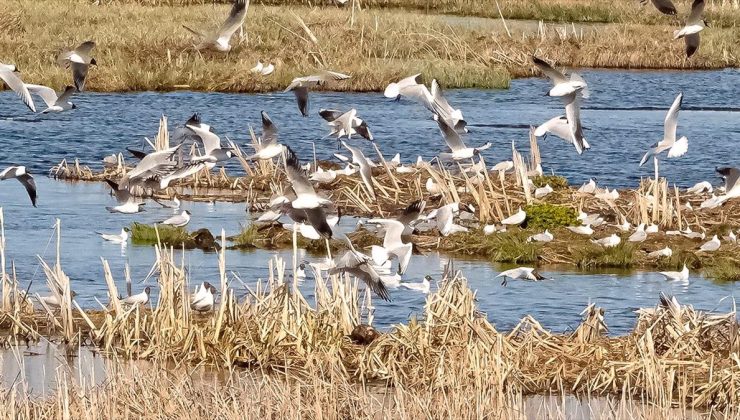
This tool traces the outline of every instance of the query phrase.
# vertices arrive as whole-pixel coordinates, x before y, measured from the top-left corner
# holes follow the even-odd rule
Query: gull
[[[655,233],[659,232],[659,226],[655,224],[652,223],[646,227],[645,230],[648,233]]]
[[[399,283],[399,287],[423,293],[424,294],[430,294],[432,276],[426,275],[423,279],[421,283]]]
[[[520,267],[512,269],[502,272],[495,278],[503,277],[502,285],[506,286],[508,281],[507,280],[508,278],[515,279],[529,280],[534,281],[538,281],[546,278],[539,273],[533,268],[527,267]]]
[[[143,157],[139,163],[132,169],[126,173],[118,183],[120,189],[127,189],[131,183],[136,183],[144,181],[151,178],[170,175],[176,167],[176,163],[172,158],[182,145],[182,144],[164,150],[152,152]]]
[[[717,196],[712,193],[711,197],[703,201],[700,205],[700,209],[713,209],[722,205],[728,199],[727,195]]]
[[[620,231],[625,232],[629,231],[631,228],[631,224],[627,221],[625,217],[620,215],[622,222],[621,224],[617,225],[613,225],[611,226],[617,227]]]
[[[274,64],[271,63],[266,66],[264,66],[260,73],[261,73],[262,76],[267,76],[273,73],[275,69],[275,68]]]
[[[334,181],[337,176],[337,172],[333,170],[329,170],[325,171],[319,166],[316,171],[310,175],[309,180],[320,183],[330,183]]]
[[[178,227],[182,227],[186,226],[189,222],[191,218],[191,214],[189,210],[185,210],[178,215],[175,215],[163,221],[158,222],[158,224],[168,225]]]
[[[443,236],[447,236],[451,234],[468,231],[468,229],[460,225],[454,224],[454,216],[460,212],[460,203],[454,202],[434,210],[427,215],[427,220],[436,219],[436,226],[437,228]],[[475,210],[469,205],[465,205],[464,209],[472,213]]]
[[[699,249],[699,251],[708,252],[712,252],[717,251],[720,247],[721,243],[717,235],[714,235],[711,240],[710,240],[702,245]]]
[[[15,178],[23,185],[34,207],[36,207],[37,194],[36,185],[33,177],[27,170],[25,166],[10,166],[0,172],[0,181],[2,181]]]
[[[211,285],[208,281],[203,282],[197,286],[195,291],[191,297],[191,302],[192,302],[202,297],[207,290],[210,289]]]
[[[130,193],[128,189],[120,189],[120,185],[111,180],[106,179],[106,181],[113,191],[113,192],[119,205],[112,207],[105,207],[109,212],[114,213],[132,214],[144,211],[142,207],[145,203],[136,202],[134,198]]]
[[[194,156],[191,158],[191,162],[206,162],[208,167],[213,167],[216,163],[228,160],[229,159],[234,156],[232,150],[228,149],[223,149],[221,146],[221,141],[219,137],[211,131],[210,126],[203,124],[186,124],[186,127],[193,131],[202,141],[204,148],[204,154],[201,156]]]
[[[322,238],[322,236],[311,224],[304,210],[293,209],[285,213],[296,223],[294,224],[283,224],[284,229],[291,231],[295,228],[301,235],[307,239],[314,240],[318,240]],[[339,222],[340,216],[338,213],[336,214],[326,216],[326,222],[330,231]],[[284,209],[291,204],[283,205]]]
[[[67,86],[62,94],[58,96],[54,90],[48,87],[39,85],[25,84],[30,93],[39,95],[47,106],[47,108],[41,113],[59,112],[76,109],[76,105],[67,101],[71,98],[72,94],[76,92],[76,88],[72,86]]]
[[[262,136],[260,137],[256,153],[248,157],[247,160],[269,160],[283,153],[284,147],[278,143],[278,129],[265,111],[261,111],[262,127]]]
[[[328,239],[332,237],[333,232],[327,221],[327,217],[322,205],[326,205],[331,203],[330,201],[318,196],[313,187],[300,166],[300,162],[295,154],[290,147],[286,146],[286,155],[285,164],[287,177],[291,185],[296,197],[290,204],[292,208],[302,211],[303,215],[313,228],[318,233],[323,237]]]
[[[526,217],[526,212],[519,207],[516,213],[502,220],[501,223],[503,225],[521,225],[525,221]]]
[[[329,126],[333,128],[329,136],[336,135],[338,139],[344,137],[351,138],[351,134],[358,134],[362,137],[370,141],[374,140],[373,136],[366,122],[356,116],[357,112],[354,108],[346,112],[330,109],[320,109],[319,115],[326,120]]]
[[[579,92],[581,92],[586,99],[588,96],[587,83],[576,73],[572,73],[570,79],[567,79],[565,75],[560,71],[555,69],[545,61],[533,56],[533,62],[551,81],[553,86],[546,95],[551,96],[563,97]]]
[[[651,156],[656,159],[659,154],[667,150],[667,156],[671,158],[683,156],[688,151],[688,139],[684,136],[676,141],[676,134],[678,118],[678,114],[682,103],[683,94],[679,93],[669,110],[664,121],[664,136],[662,140],[652,145],[650,150],[645,154],[640,162],[641,167]]]
[[[610,248],[615,247],[621,243],[621,239],[618,235],[614,234],[611,235],[611,236],[596,240],[592,240],[590,241],[594,243],[602,246],[606,248]]]
[[[578,154],[582,154],[584,150],[590,149],[590,146],[586,140],[583,133],[583,129],[580,118],[580,98],[587,97],[587,94],[580,91],[578,91],[562,96],[561,98],[565,106],[566,116],[567,122],[572,135],[567,141],[573,144]]]
[[[677,11],[671,0],[640,0],[640,2],[643,6],[650,1],[657,9],[659,11],[664,14],[673,16],[677,14]]]
[[[724,167],[715,169],[721,176],[725,181],[724,190],[725,188],[725,195],[726,199],[740,197],[740,169],[732,167]]]
[[[535,128],[534,135],[537,137],[543,137],[543,141],[550,134],[554,135],[568,143],[573,145],[579,147],[578,142],[576,139],[575,134],[568,122],[567,117],[562,115],[553,118]],[[590,146],[584,137],[581,139],[582,149],[590,149]]]
[[[320,86],[330,81],[337,81],[349,79],[352,76],[336,72],[326,70],[314,75],[294,78],[289,86],[285,90],[284,92],[293,91],[295,95],[300,112],[304,117],[308,117],[308,95],[309,87]]]
[[[645,230],[645,225],[646,224],[643,223],[639,224],[635,231],[628,239],[629,242],[642,242],[646,240],[648,235],[646,231]]]
[[[737,243],[737,238],[735,234],[731,229],[726,237],[725,235],[723,238],[726,241],[734,243]]]
[[[447,124],[458,132],[466,132],[468,131],[466,127],[467,123],[464,119],[461,110],[455,109],[451,106],[443,95],[442,90],[436,79],[432,80],[430,96],[431,94],[431,99],[432,111],[440,118],[444,120]]]
[[[534,194],[535,198],[539,199],[543,198],[554,191],[552,187],[548,184],[547,183],[545,187],[538,188],[536,189]]]
[[[128,228],[122,228],[121,233],[117,235],[115,234],[108,234],[97,232],[96,233],[101,236],[104,240],[119,244],[126,244],[129,237]]]
[[[52,295],[48,296],[38,296],[39,300],[43,302],[52,309],[57,309],[61,307],[60,301],[59,300],[56,295]],[[72,299],[77,296],[76,292],[71,290],[70,295]]]
[[[372,264],[371,258],[355,250],[348,237],[345,239],[350,248],[339,258],[335,262],[335,266],[328,270],[330,275],[341,273],[348,273],[363,281],[375,294],[386,301],[390,301],[390,296],[378,273]]]
[[[0,63],[0,77],[10,89],[14,91],[16,94],[32,112],[37,112],[31,95],[27,87],[16,73],[18,69],[13,65],[8,65]]]
[[[75,88],[80,92],[84,90],[87,74],[90,66],[93,65],[97,66],[96,60],[89,55],[96,45],[94,41],[86,41],[73,50],[63,52],[58,56],[57,61],[58,65],[67,69],[71,67],[74,81]]]
[[[686,52],[687,58],[689,58],[698,50],[700,43],[700,33],[704,28],[709,26],[708,22],[702,17],[704,6],[704,0],[694,0],[692,4],[691,12],[684,27],[679,30],[674,31],[674,40],[676,39],[685,38]]]
[[[584,235],[592,235],[594,232],[590,225],[582,225],[584,226],[579,226],[575,227],[571,226],[567,226],[567,229],[574,233]]]
[[[208,287],[206,287],[201,290],[199,295],[196,295],[191,303],[191,309],[200,312],[207,312],[212,310],[214,306],[215,300],[216,288],[212,285],[208,284]]]
[[[208,35],[198,32],[183,25],[184,28],[202,39],[195,47],[198,50],[208,49],[223,52],[227,52],[231,50],[230,40],[235,32],[243,26],[246,17],[248,0],[235,0],[227,18],[217,31]]]
[[[359,148],[349,146],[345,141],[341,141],[341,144],[352,153],[352,162],[359,166],[360,174],[363,182],[371,198],[375,200],[375,193],[372,181],[372,169],[370,163]]]
[[[251,73],[260,74],[261,74],[262,71],[264,67],[264,65],[261,60],[258,60],[257,64],[252,68],[250,70]]]
[[[421,213],[423,212],[427,201],[421,200],[416,200],[407,206],[396,219],[399,222],[403,224],[404,228],[401,236],[407,236],[413,234],[413,226],[420,218]]]
[[[663,275],[666,280],[683,281],[687,281],[689,277],[689,271],[684,262],[683,269],[679,272],[660,272],[659,274]]]
[[[691,228],[687,226],[685,230],[680,232],[681,235],[688,238],[693,239],[703,239],[705,238],[705,234],[704,232],[698,233],[700,232],[693,232]]]
[[[713,192],[713,188],[711,184],[707,181],[703,181],[698,183],[697,183],[692,187],[686,190],[687,193],[696,194],[701,194],[705,192],[711,193]]]
[[[393,82],[388,85],[384,91],[384,96],[390,98],[398,100],[402,96],[412,99],[421,100],[427,104],[431,103],[431,93],[424,85],[420,83],[420,73],[404,78],[397,82]]]
[[[167,188],[172,182],[181,179],[183,179],[200,171],[204,169],[208,166],[207,162],[198,162],[194,163],[191,163],[166,174],[160,178],[159,188],[163,190]],[[175,197],[174,200],[179,208],[179,200]]]
[[[412,253],[412,243],[403,243],[402,236],[406,227],[403,223],[397,220],[387,219],[369,219],[367,223],[379,224],[383,226],[385,233],[382,247],[380,246],[371,246],[371,254],[376,265],[381,265],[390,260],[391,256],[395,256],[398,260],[399,264],[397,273],[400,275],[404,274],[408,266]]]
[[[502,225],[499,229],[495,224],[489,224],[491,225],[486,225],[483,227],[483,231],[484,235],[490,235],[494,233],[501,232],[501,233],[506,232],[506,226]]]
[[[306,272],[306,264],[302,262],[297,266],[296,271],[296,278],[300,279],[304,279],[307,277]]]
[[[617,190],[615,189],[614,189],[610,191],[607,187],[606,191],[598,194],[595,194],[595,198],[600,199],[606,201],[611,201],[615,200],[619,198],[619,194]]]
[[[441,118],[435,117],[439,127],[445,141],[452,153],[440,153],[440,158],[442,159],[459,161],[457,160],[469,159],[477,155],[482,151],[490,148],[492,144],[490,142],[480,147],[474,148],[466,147],[461,138],[459,133],[451,127]]]
[[[121,300],[121,303],[134,306],[137,305],[142,305],[146,304],[149,300],[151,288],[148,285],[142,292],[134,295],[129,296]]]
[[[554,238],[554,236],[547,229],[542,233],[538,234],[528,237],[527,242],[551,242]]]
[[[670,257],[674,254],[673,253],[672,249],[669,247],[665,247],[665,248],[648,253],[647,256],[649,258],[655,258]]]
[[[514,165],[513,161],[507,160],[508,161],[503,161],[498,163],[491,168],[491,171],[499,172],[501,175],[506,172],[511,171],[509,170],[513,169]]]
[[[593,179],[589,179],[589,181],[588,182],[583,184],[578,190],[579,193],[594,194],[597,188],[596,183]]]
[[[435,182],[432,178],[428,178],[425,183],[425,187],[427,191],[428,192],[432,195],[438,195],[442,193],[442,189],[439,184]]]

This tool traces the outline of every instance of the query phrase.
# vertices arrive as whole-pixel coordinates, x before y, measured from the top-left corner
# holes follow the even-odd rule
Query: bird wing
[[[401,236],[405,228],[405,225],[397,220],[389,219],[370,219],[367,223],[379,224],[383,225],[385,232],[383,244],[383,247],[390,251],[402,245]]]
[[[564,74],[554,68],[548,63],[543,60],[533,56],[533,61],[536,66],[555,84],[567,82],[567,80]]]
[[[76,88],[72,86],[66,86],[64,91],[57,99],[57,103],[62,103],[67,102],[76,91]]]
[[[322,109],[319,111],[319,115],[328,122],[331,122],[335,120],[343,114],[343,112],[338,110],[330,109]]]
[[[270,145],[276,144],[278,139],[278,129],[265,111],[261,111],[262,125],[262,131],[261,144],[262,148],[266,147]]]
[[[113,191],[118,203],[126,203],[131,199],[131,195],[127,189],[119,189],[119,185],[115,182],[107,178],[106,181]]]
[[[698,49],[700,44],[700,33],[696,33],[687,35],[684,37],[685,41],[687,58],[691,57]]]
[[[208,155],[213,151],[221,148],[220,138],[209,130],[199,126],[189,125],[187,127],[191,129],[194,133],[198,135],[203,143],[204,147],[205,154]]]
[[[577,91],[562,97],[565,104],[566,116],[569,125],[572,132],[573,143],[579,155],[582,153],[584,148],[584,142],[582,128],[580,118],[580,105]]]
[[[306,117],[308,116],[308,108],[309,96],[308,87],[304,86],[298,86],[292,89],[294,93],[300,111],[303,116]]]
[[[355,118],[356,114],[356,109],[353,108],[337,117],[334,121],[328,123],[336,129],[343,129],[347,136],[352,133],[352,123]]]
[[[692,4],[691,12],[687,20],[687,25],[697,24],[701,21],[705,3],[704,0],[694,0]]]
[[[664,124],[665,133],[664,134],[666,140],[673,142],[676,140],[676,133],[677,129],[678,115],[682,102],[683,94],[679,93],[670,108],[666,116]]]
[[[135,158],[139,160],[141,160],[147,156],[147,154],[146,152],[128,148],[125,149]]]
[[[48,107],[54,106],[58,100],[57,93],[51,88],[42,85],[26,84],[28,91],[41,97]]]
[[[244,22],[247,12],[246,4],[247,5],[246,0],[235,0],[228,17],[217,32],[217,39],[228,42],[233,35],[241,26]]]
[[[0,77],[10,89],[14,91],[17,95],[31,111],[36,112],[35,106],[33,100],[29,91],[26,86],[18,76],[14,72],[10,71],[0,70]]]
[[[459,150],[465,149],[466,147],[461,138],[459,133],[458,133],[451,127],[441,118],[436,118],[439,127],[444,139],[446,143],[453,152]]]
[[[35,182],[33,178],[30,174],[26,172],[26,173],[17,177],[18,181],[23,185],[27,192],[31,201],[33,206],[36,207],[37,194]]]
[[[331,227],[328,223],[326,213],[322,207],[315,207],[317,208],[303,209],[310,224],[318,234],[325,238],[330,239],[333,234]]]
[[[433,98],[431,93],[425,85],[421,84],[414,84],[408,86],[402,87],[399,91],[402,96],[420,103],[431,112],[436,113],[436,112],[433,106]]]
[[[157,175],[164,176],[175,167],[176,163],[171,158],[182,145],[178,145],[168,149],[147,154],[134,168],[125,175],[130,180],[141,176],[149,172],[151,172]]]
[[[725,167],[721,168],[717,168],[716,171],[725,178],[725,187],[726,193],[728,193],[740,184],[740,169],[732,167]]]
[[[667,156],[671,158],[683,156],[687,152],[688,148],[688,140],[686,137],[682,137],[677,141],[673,145],[669,150]]]
[[[182,215],[178,214],[171,217],[162,221],[158,223],[160,224],[175,225],[183,224],[186,220]]]
[[[313,76],[309,76],[309,81],[320,81],[324,82],[329,81],[334,81],[345,80],[351,78],[351,76],[342,73],[326,70],[318,74]]]
[[[423,212],[426,202],[423,200],[418,200],[411,203],[402,213],[397,219],[398,221],[407,226],[408,225],[419,218],[420,214]]]
[[[73,74],[74,84],[77,90],[81,92],[83,91],[89,67],[89,64],[73,62],[71,64]]]
[[[97,44],[93,41],[86,41],[81,44],[76,48],[75,48],[74,52],[81,56],[88,56],[95,47],[96,45]]]
[[[287,177],[296,195],[308,194],[315,195],[315,191],[302,168],[301,167],[299,159],[290,147],[286,146],[286,157],[285,161]]]
[[[421,73],[420,73],[405,78],[400,80],[396,83],[399,87],[399,89],[406,87],[415,85],[420,84],[420,79]]]
[[[370,265],[367,260],[356,267],[345,269],[345,271],[360,279],[378,296],[386,301],[390,301],[390,296],[388,291],[376,270]]]
[[[671,0],[651,0],[652,4],[662,13],[669,15],[676,15],[677,11]]]

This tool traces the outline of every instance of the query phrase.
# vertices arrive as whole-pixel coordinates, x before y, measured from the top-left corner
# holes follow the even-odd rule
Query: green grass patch
[[[538,176],[531,179],[536,188],[540,188],[549,185],[555,190],[563,190],[568,188],[569,186],[567,179],[565,177],[556,175],[544,175],[542,176]]]
[[[480,256],[488,258],[495,262],[522,264],[536,262],[539,248],[538,244],[526,240],[529,235],[524,232],[484,235],[479,229],[446,237],[441,245],[441,249],[455,253]]]
[[[721,260],[718,264],[714,265],[707,270],[708,276],[718,281],[726,282],[735,281],[740,281],[740,264],[734,261],[726,260]]]
[[[252,224],[247,227],[242,229],[240,233],[230,238],[229,238],[237,247],[242,248],[253,248],[257,247],[258,240],[260,239],[260,236],[257,225]]]
[[[156,225],[156,226],[139,223],[134,222],[131,226],[131,233],[132,243],[137,244],[144,244],[153,245],[160,243],[170,246],[180,246],[184,243],[190,243],[192,239],[188,232],[183,227],[175,227],[167,225]]]
[[[595,244],[589,244],[573,250],[574,261],[578,267],[583,269],[600,268],[630,268],[633,263],[636,246],[630,243],[622,242],[617,247],[605,248]]]
[[[559,227],[572,226],[579,224],[576,211],[571,208],[563,206],[546,203],[528,205],[524,209],[527,215],[525,222],[527,229],[551,229]]]

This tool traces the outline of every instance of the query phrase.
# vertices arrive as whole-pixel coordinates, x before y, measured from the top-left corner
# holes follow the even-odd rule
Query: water
[[[336,150],[334,141],[322,138],[329,130],[317,114],[320,108],[358,109],[359,115],[369,123],[383,152],[388,156],[400,151],[405,162],[414,161],[419,154],[428,159],[445,149],[436,124],[422,106],[408,101],[393,103],[378,93],[311,93],[310,119],[300,118],[292,93],[242,94],[198,93],[181,91],[168,93],[85,94],[74,97],[79,109],[56,115],[31,115],[11,92],[0,92],[0,130],[3,147],[0,164],[23,163],[37,173],[44,173],[63,158],[79,158],[82,163],[99,167],[104,156],[127,147],[142,147],[144,136],[153,137],[157,130],[159,117],[166,114],[172,123],[182,123],[197,110],[223,139],[227,136],[241,144],[248,143],[248,125],[260,125],[259,110],[267,110],[280,129],[282,141],[296,149],[305,162],[311,157],[311,142],[316,142],[318,157],[329,159]],[[680,114],[678,134],[689,137],[689,152],[685,157],[663,162],[660,172],[673,183],[686,187],[703,180],[719,182],[713,170],[715,166],[738,165],[740,138],[740,70],[698,72],[660,71],[582,71],[593,93],[585,103],[582,118],[592,150],[579,158],[573,148],[554,138],[541,142],[544,169],[567,177],[573,183],[581,183],[593,177],[608,187],[634,187],[641,177],[652,176],[652,165],[638,168],[638,162],[649,146],[662,138],[665,113],[679,91],[685,94],[683,108]],[[451,104],[462,109],[472,131],[464,140],[472,146],[490,141],[495,145],[482,154],[490,164],[510,158],[512,140],[521,151],[528,149],[528,129],[564,112],[558,98],[542,97],[549,88],[549,81],[542,78],[514,80],[509,90],[451,90],[446,93]]]
[[[70,278],[79,303],[85,308],[99,308],[97,301],[107,303],[107,291],[100,258],[108,260],[120,292],[126,291],[123,273],[125,262],[130,265],[135,293],[143,289],[142,283],[155,260],[153,247],[129,245],[125,248],[103,241],[94,231],[117,233],[124,226],[136,221],[151,223],[168,217],[173,211],[150,203],[146,212],[136,215],[110,214],[104,208],[115,200],[108,195],[106,185],[95,183],[68,183],[37,177],[38,188],[44,204],[36,208],[30,206],[20,184],[9,182],[1,185],[6,226],[7,257],[15,262],[18,278],[25,289],[31,282],[31,291],[45,295],[49,293],[43,271],[39,266],[37,254],[52,264],[55,257],[55,239],[52,227],[57,216],[62,220],[62,267]],[[660,290],[676,295],[680,301],[702,309],[729,311],[732,305],[731,299],[740,292],[739,286],[733,283],[714,283],[693,273],[688,284],[666,282],[657,274],[640,272],[604,273],[583,273],[547,268],[542,272],[555,280],[535,283],[512,281],[504,288],[495,277],[506,266],[493,266],[484,261],[457,259],[454,264],[469,278],[470,287],[478,291],[478,306],[501,331],[511,329],[527,314],[533,315],[547,328],[562,332],[575,328],[580,320],[579,312],[592,301],[606,309],[606,319],[612,334],[624,334],[634,326],[636,308],[655,306]],[[218,236],[223,227],[229,236],[250,222],[243,204],[221,203],[187,203],[182,208],[193,212],[189,230],[205,227]],[[391,290],[392,303],[374,299],[376,324],[382,328],[405,321],[411,316],[422,314],[425,295],[404,289]],[[230,278],[237,276],[252,287],[259,278],[268,277],[268,259],[277,254],[291,263],[290,251],[251,251],[227,251],[226,260]],[[186,252],[185,263],[193,285],[206,280],[219,284],[217,254],[195,250]],[[426,273],[438,280],[449,258],[435,253],[412,257],[405,281],[420,282]],[[300,287],[309,300],[313,297],[313,278],[308,278]],[[354,229],[355,219],[344,218],[341,229]],[[247,292],[239,282],[232,280],[232,286],[242,295]],[[300,258],[314,261],[323,258],[302,253]],[[156,285],[156,278],[147,280],[146,285]],[[176,261],[180,261],[181,253],[177,250]]]

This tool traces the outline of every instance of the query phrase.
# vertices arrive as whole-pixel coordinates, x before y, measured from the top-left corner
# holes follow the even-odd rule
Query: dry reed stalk
[[[167,116],[162,116],[159,123],[159,127],[158,132],[155,138],[154,147],[155,151],[162,151],[170,148],[170,143],[169,138]]]
[[[10,283],[10,279],[6,272],[6,256],[5,252],[6,248],[5,230],[4,221],[4,215],[3,208],[0,206],[0,281],[2,284],[2,311],[7,312],[11,310],[10,293],[12,286]]]

